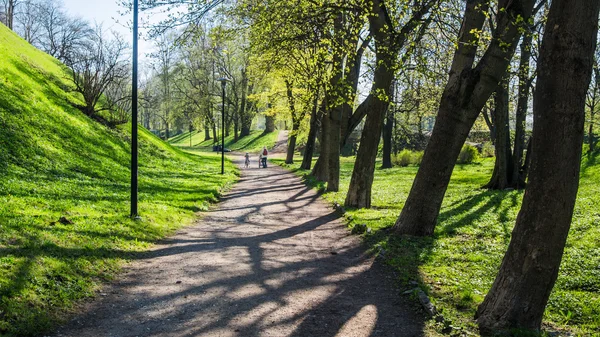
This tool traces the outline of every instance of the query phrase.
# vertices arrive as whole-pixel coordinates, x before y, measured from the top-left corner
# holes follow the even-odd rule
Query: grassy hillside
[[[489,180],[493,169],[493,159],[489,158],[472,165],[458,165],[455,169],[443,203],[435,233],[432,238],[389,237],[386,230],[394,224],[408,195],[418,168],[414,166],[376,170],[372,194],[373,209],[347,210],[346,216],[351,226],[364,223],[374,231],[365,238],[375,251],[383,249],[388,262],[395,267],[402,286],[408,292],[417,285],[427,292],[447,321],[440,323],[431,322],[431,330],[447,335],[449,330],[461,335],[459,328],[474,334],[478,333],[473,319],[476,309],[491,286],[507,248],[523,195],[523,191],[490,191],[479,188]],[[600,225],[600,200],[597,196],[600,179],[600,155],[583,158],[581,180],[571,229],[557,282],[550,298],[545,315],[546,327],[552,330],[568,329],[580,336],[600,336]],[[353,168],[353,158],[341,158],[340,192],[324,194],[329,201],[343,204]],[[298,169],[300,160],[297,165],[289,166],[299,174],[306,174]],[[308,181],[316,187],[322,187],[321,183]],[[285,166],[281,160],[276,162]]]
[[[262,130],[253,130],[250,135],[241,138],[235,143],[233,134],[225,138],[225,148],[235,151],[257,152],[265,146],[270,150],[276,143],[279,131],[276,131],[265,135]],[[191,134],[191,147],[199,148],[205,151],[212,151],[213,140],[204,141],[204,132],[193,131]],[[170,144],[181,147],[190,147],[190,133],[188,132],[169,139]]]
[[[212,174],[220,165],[218,158],[193,156],[174,148],[142,129],[140,137],[140,221],[129,220],[129,179],[130,125],[112,130],[99,125],[71,106],[81,100],[73,91],[62,64],[31,46],[0,24],[0,336],[20,336],[37,335],[50,329],[68,313],[75,301],[92,295],[101,283],[112,278],[124,260],[134,259],[154,241],[193,221],[195,212],[206,208],[208,202],[215,200],[223,187],[235,180],[235,168],[228,163],[226,176]]]

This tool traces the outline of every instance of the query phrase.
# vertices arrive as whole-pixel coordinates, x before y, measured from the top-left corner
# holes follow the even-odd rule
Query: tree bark
[[[289,80],[285,80],[286,88],[286,96],[287,94],[289,108],[292,119],[292,128],[289,139],[285,164],[293,164],[293,160],[296,143],[298,128],[299,130],[300,124],[299,117],[296,115],[297,113],[295,106],[295,98],[293,95],[293,85]]]
[[[510,187],[508,183],[512,181],[512,171],[508,169],[512,167],[511,144],[510,140],[509,119],[509,103],[508,80],[506,77],[496,89],[494,116],[495,154],[495,164],[491,179],[483,188],[501,190]]]
[[[246,68],[242,72],[241,90],[242,90],[241,98],[240,111],[240,119],[241,123],[240,138],[250,135],[251,121],[249,110],[249,105],[247,101],[248,92],[252,92],[252,85],[248,86],[248,79],[246,73]]]
[[[539,330],[547,301],[558,274],[559,268],[571,221],[578,188],[585,115],[585,96],[589,85],[596,39],[600,0],[552,0],[538,62],[538,76],[534,97],[534,121],[531,166],[529,181],[508,249],[493,285],[477,312],[477,320],[483,335],[490,335],[498,330],[520,329]]]
[[[382,159],[382,169],[392,168],[391,153],[392,155],[392,138],[394,126],[394,113],[393,109],[388,108],[386,120],[383,129],[382,135],[383,140]]]
[[[274,116],[265,116],[265,128],[264,133],[270,133],[275,131],[275,120]]]
[[[347,62],[352,62],[352,65],[349,70],[346,79],[350,89],[348,100],[345,104],[343,111],[341,123],[341,135],[340,148],[342,148],[346,143],[350,135],[354,130],[358,124],[355,121],[357,118],[359,123],[364,117],[367,113],[358,109],[354,112],[359,114],[354,119],[351,124],[352,115],[353,117],[354,104],[357,95],[359,78],[363,55],[371,40],[371,35],[370,35],[362,41],[357,47],[356,51]],[[358,45],[358,36],[356,36],[354,43]]]
[[[389,103],[392,82],[394,78],[394,63],[401,45],[398,41],[394,41],[395,38],[384,4],[377,0],[373,2],[372,14],[369,18],[371,29],[371,33],[374,37],[376,46],[376,65],[371,93],[376,93],[370,101],[370,105],[367,109],[368,113],[362,134],[349,188],[345,200],[345,207],[366,208],[371,207],[371,193],[375,167],[375,163],[382,131],[383,122]]]
[[[320,148],[320,152],[319,156],[311,173],[317,180],[322,181],[327,181],[329,175],[328,171],[329,171],[328,167],[329,163],[328,159],[328,153],[329,147],[324,145],[329,142],[329,119],[324,114],[321,119],[321,131]],[[324,104],[327,106],[327,103]]]
[[[523,37],[521,45],[521,52],[518,79],[519,77],[519,84],[517,106],[515,120],[515,137],[513,153],[512,178],[510,183],[511,187],[518,189],[525,187],[525,180],[522,169],[523,161],[523,155],[525,147],[525,140],[526,120],[529,97],[529,89],[531,84],[529,67],[531,55],[531,51],[533,34],[528,31]]]
[[[313,108],[311,114],[309,133],[305,147],[301,169],[310,170],[312,163],[312,157],[313,157],[318,127],[320,123],[320,117],[323,115],[319,112],[318,103],[319,95],[317,91],[313,100]]]
[[[441,98],[437,119],[416,177],[404,207],[393,229],[397,235],[405,234],[419,236],[432,235],[440,209],[456,160],[472,126],[493,91],[504,76],[519,37],[522,23],[528,21],[534,5],[534,0],[500,0],[495,33],[489,46],[477,65],[473,68],[477,47],[477,38],[475,34],[484,24],[487,1],[479,0],[468,0],[459,37],[459,43],[453,59],[448,81]]]

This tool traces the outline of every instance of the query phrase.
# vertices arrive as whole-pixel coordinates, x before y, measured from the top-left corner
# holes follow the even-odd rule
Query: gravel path
[[[55,336],[311,336],[317,337],[350,336],[423,336],[423,322],[419,315],[414,314],[398,293],[387,271],[366,254],[357,237],[350,235],[334,211],[291,173],[273,165],[266,169],[259,169],[252,165],[250,169],[244,169],[240,182],[210,211],[195,225],[180,231],[131,263],[119,280],[105,288],[97,299],[83,306],[82,313],[57,332]]]

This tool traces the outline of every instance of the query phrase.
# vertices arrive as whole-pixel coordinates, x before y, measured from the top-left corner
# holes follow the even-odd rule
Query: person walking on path
[[[261,155],[262,155],[261,159],[263,168],[266,168],[267,166],[267,161],[268,151],[266,147],[267,146],[264,146]]]
[[[249,157],[250,158],[249,154],[247,151],[244,157],[245,157],[245,168],[249,168],[250,161]]]

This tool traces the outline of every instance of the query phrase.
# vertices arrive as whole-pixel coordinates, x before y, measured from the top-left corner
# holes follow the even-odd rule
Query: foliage
[[[130,125],[110,130],[95,122],[73,107],[73,103],[82,103],[82,99],[73,91],[64,68],[54,59],[32,47],[0,25],[0,335],[13,336],[40,335],[64,319],[65,315],[72,310],[75,301],[92,296],[102,282],[112,279],[124,261],[138,258],[153,242],[180,227],[191,223],[195,212],[206,208],[209,202],[215,201],[221,190],[235,179],[235,167],[228,163],[226,176],[212,174],[220,164],[219,158],[210,156],[198,157],[184,153],[164,143],[143,129],[140,133],[140,222],[129,219],[129,189]]]
[[[494,164],[493,159],[484,159],[478,164],[456,166],[442,206],[434,237],[400,237],[390,236],[387,230],[394,224],[410,190],[418,168],[413,166],[376,169],[373,190],[373,207],[369,209],[347,209],[345,215],[350,229],[356,224],[366,224],[373,232],[365,236],[366,243],[376,252],[384,249],[387,262],[394,267],[403,291],[415,288],[412,282],[418,282],[418,286],[427,292],[435,305],[447,321],[439,324],[432,320],[429,325],[431,329],[439,329],[437,333],[451,325],[464,330],[467,335],[477,334],[477,328],[473,320],[475,310],[491,286],[509,242],[511,232],[521,205],[523,191],[490,191],[479,189],[490,177]],[[600,240],[600,199],[595,197],[600,176],[600,156],[588,156],[582,162],[581,181],[571,230],[557,282],[551,295],[545,314],[545,328],[552,330],[566,330],[582,336],[600,335],[600,280],[598,266],[600,262],[600,250],[597,244]],[[353,166],[352,158],[341,158],[340,192],[323,194],[325,198],[332,203],[343,203],[348,187]],[[296,165],[287,166],[301,176],[307,174]],[[307,180],[311,185],[324,190],[318,182]]]
[[[479,153],[476,147],[473,146],[468,144],[464,144],[462,148],[456,163],[463,164],[469,164],[475,161],[479,158]]]
[[[494,157],[495,156],[495,152],[494,145],[489,141],[485,141],[487,142],[483,142],[481,152],[481,157],[486,158]]]
[[[413,151],[405,149],[396,155],[392,155],[392,163],[397,166],[404,167],[411,165],[420,165],[423,155],[424,151]]]

